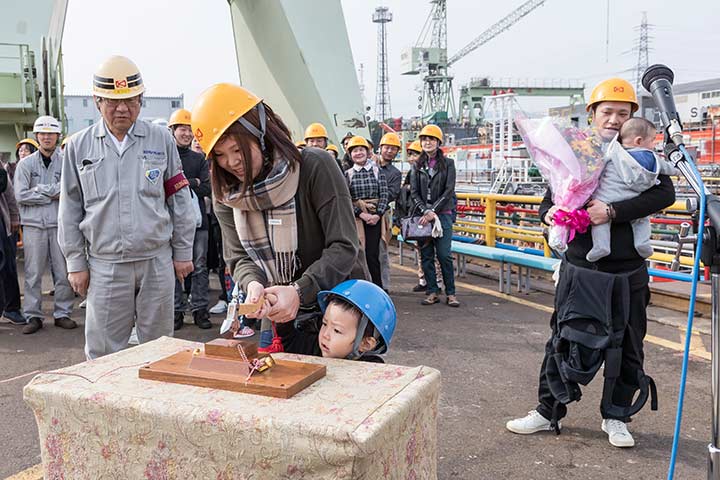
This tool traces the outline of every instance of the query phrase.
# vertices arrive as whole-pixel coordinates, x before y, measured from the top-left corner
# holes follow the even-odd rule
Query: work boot
[[[536,409],[529,412],[527,416],[509,421],[506,424],[506,429],[514,433],[527,435],[542,431],[552,431],[551,421],[542,416]],[[560,421],[558,422],[558,431],[561,427]]]
[[[4,311],[3,317],[8,320],[15,325],[23,325],[27,324],[27,320],[20,311]]]
[[[59,317],[61,318],[56,318],[54,322],[55,326],[60,328],[67,329],[73,329],[77,327],[77,323],[71,319],[67,317]]]
[[[634,447],[635,443],[633,438],[627,429],[626,423],[615,419],[603,419],[601,427],[604,432],[608,434],[609,443],[613,446],[620,448],[625,448]]]
[[[40,330],[43,326],[43,320],[38,317],[29,317],[27,324],[23,327],[22,334],[32,334]]]
[[[412,288],[412,292],[418,293],[416,292],[422,292],[426,291],[426,285],[418,284]]]
[[[209,319],[209,313],[205,310],[197,310],[193,312],[194,323],[200,328],[203,329],[209,329],[213,326]]]
[[[180,330],[183,326],[184,322],[184,313],[182,312],[175,312],[174,317],[174,331]]]
[[[421,305],[427,306],[428,305],[432,305],[437,303],[440,301],[439,296],[435,293],[430,293],[421,303]]]

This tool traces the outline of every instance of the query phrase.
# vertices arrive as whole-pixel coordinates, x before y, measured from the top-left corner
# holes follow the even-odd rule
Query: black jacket
[[[675,190],[671,178],[665,175],[659,175],[658,179],[660,183],[631,199],[612,203],[616,215],[611,224],[611,252],[593,265],[586,261],[586,255],[592,247],[591,226],[584,234],[576,233],[574,238],[569,244],[565,255],[568,262],[584,268],[596,268],[601,271],[612,273],[617,273],[633,271],[643,265],[645,261],[637,252],[634,247],[634,238],[630,221],[635,219],[642,218],[657,212],[673,204],[675,200]],[[539,209],[540,218],[545,222],[545,215],[553,205],[551,189],[548,188]]]
[[[210,197],[211,191],[208,163],[203,155],[194,151],[189,148],[177,146],[185,175],[189,182],[191,188],[197,197],[199,202],[203,220],[200,229],[204,230],[208,229],[208,223],[207,212],[205,206],[205,197]]]
[[[415,212],[419,214],[429,209],[437,212],[454,210],[454,204],[456,173],[455,165],[453,160],[444,156],[442,151],[438,150],[438,162],[432,176],[427,166],[428,158],[425,152],[414,164],[410,174],[410,183]]]

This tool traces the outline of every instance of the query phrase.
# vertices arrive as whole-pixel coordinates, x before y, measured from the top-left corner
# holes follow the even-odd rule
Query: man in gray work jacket
[[[24,268],[25,272],[24,291],[24,313],[28,323],[23,329],[23,334],[32,334],[42,328],[44,319],[42,308],[42,278],[50,265],[54,286],[54,310],[53,314],[55,326],[67,329],[74,329],[78,325],[70,318],[74,301],[74,294],[68,282],[65,261],[57,241],[57,221],[59,202],[61,170],[61,157],[58,146],[61,129],[60,122],[52,116],[41,116],[35,121],[33,131],[39,143],[39,149],[18,163],[15,174],[14,190],[23,230]]]
[[[106,60],[95,73],[93,87],[94,99],[102,117],[101,121],[73,135],[66,146],[63,161],[59,217],[59,242],[67,261],[68,278],[74,291],[87,296],[85,353],[89,360],[126,348],[134,324],[140,344],[173,333],[173,295],[176,276],[181,280],[192,272],[192,250],[195,222],[190,196],[176,147],[167,129],[137,119],[141,108],[144,87],[138,67],[126,57],[114,56]]]

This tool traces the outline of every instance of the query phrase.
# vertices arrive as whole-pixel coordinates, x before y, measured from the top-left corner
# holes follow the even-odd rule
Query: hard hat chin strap
[[[385,343],[381,339],[380,335],[377,328],[373,327],[373,336],[377,341],[377,346],[372,350],[364,352],[359,352],[360,345],[365,335],[365,333],[369,320],[367,316],[363,314],[359,321],[355,339],[353,345],[352,352],[345,357],[346,359],[355,360],[365,355],[377,354],[381,354],[385,353],[386,349]]]
[[[242,117],[238,119],[238,122],[257,138],[258,138],[263,156],[267,156],[265,146],[266,120],[266,114],[264,106],[262,102],[254,108],[257,108],[259,117],[260,129],[258,129],[244,118]]]

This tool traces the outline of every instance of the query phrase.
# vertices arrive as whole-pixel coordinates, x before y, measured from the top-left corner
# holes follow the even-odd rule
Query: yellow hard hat
[[[171,115],[167,126],[171,127],[175,125],[186,125],[191,126],[191,112],[186,109],[182,108],[174,111]]]
[[[39,144],[34,139],[28,138],[27,138],[20,140],[16,145],[16,151],[23,144],[28,144],[33,146],[37,149],[39,149]]]
[[[419,140],[415,140],[407,147],[407,151],[413,151],[418,153],[422,153],[422,148]]]
[[[327,151],[332,151],[339,155],[339,152],[338,147],[333,144],[329,144],[326,148]]]
[[[306,141],[310,138],[328,138],[327,129],[320,123],[315,122],[311,124],[306,128],[304,137]]]
[[[306,147],[306,143],[305,140],[300,140],[294,143],[297,148],[302,148]]]
[[[209,155],[217,142],[227,128],[257,105],[263,101],[245,88],[229,83],[218,83],[202,92],[192,108],[192,115],[191,122],[193,133],[204,152]]]
[[[347,151],[351,151],[354,147],[362,146],[366,148],[368,150],[370,150],[370,146],[365,138],[364,138],[360,136],[353,136],[348,143],[347,147]]]
[[[586,109],[589,113],[593,106],[599,103],[607,101],[627,102],[631,104],[631,112],[634,113],[639,107],[635,90],[629,82],[621,78],[612,78],[602,81],[596,85],[592,91]]]
[[[93,77],[93,94],[99,97],[113,99],[122,99],[134,97],[142,94],[145,90],[141,74],[136,64],[126,57],[122,56],[112,56],[107,59],[97,68]]]
[[[66,144],[70,138],[70,136],[67,136],[62,140],[61,145],[61,149],[65,149],[64,148]]]
[[[399,148],[403,147],[402,146],[399,136],[395,133],[386,133],[381,139],[380,144],[381,148],[384,145],[394,146]]]
[[[419,137],[426,136],[433,137],[439,140],[441,144],[443,141],[443,134],[441,128],[436,125],[431,124],[424,126],[420,132]]]

